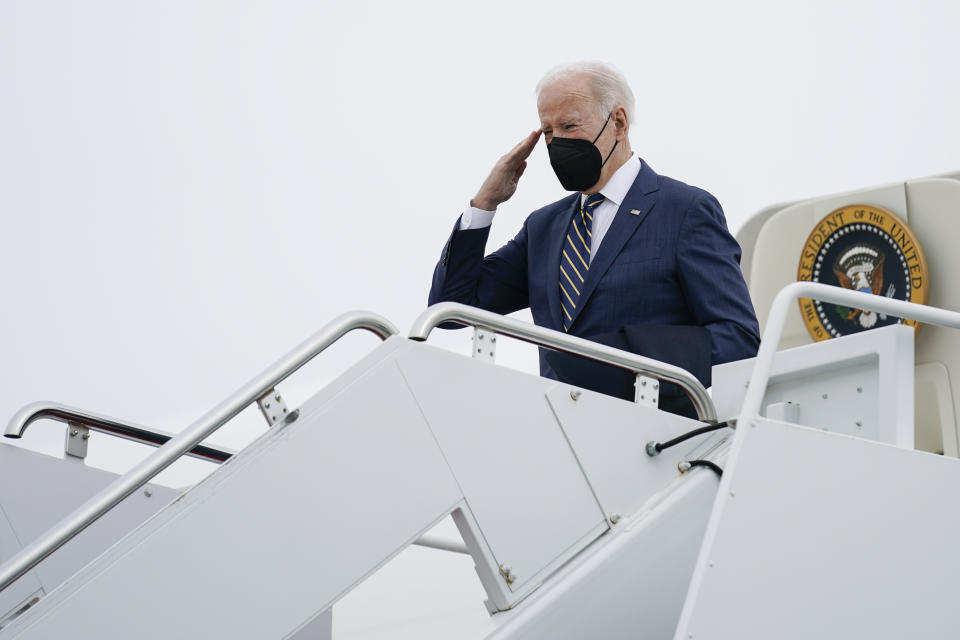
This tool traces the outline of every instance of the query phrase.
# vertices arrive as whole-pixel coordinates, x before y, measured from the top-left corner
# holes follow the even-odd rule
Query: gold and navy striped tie
[[[579,212],[574,215],[563,245],[560,268],[560,292],[563,315],[563,324],[565,331],[569,330],[579,302],[580,294],[589,272],[591,239],[592,237],[593,209],[606,199],[599,193],[588,197],[581,207]]]

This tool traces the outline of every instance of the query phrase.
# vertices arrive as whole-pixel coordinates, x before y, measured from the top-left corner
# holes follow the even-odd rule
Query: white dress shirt
[[[590,258],[591,263],[618,210],[639,173],[642,165],[638,156],[631,156],[614,174],[600,192],[606,199],[593,209],[593,215]],[[491,225],[496,211],[479,210],[469,204],[461,216],[460,223],[460,230],[481,229]],[[581,194],[581,206],[588,196]]]

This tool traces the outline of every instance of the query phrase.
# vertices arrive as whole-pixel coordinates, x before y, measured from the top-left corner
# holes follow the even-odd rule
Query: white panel
[[[783,640],[819,638],[868,638],[875,640],[954,637],[960,556],[955,552],[960,535],[960,510],[954,508],[960,473],[958,460],[762,419],[755,428],[738,429],[675,639],[737,640],[766,637]]]
[[[676,464],[707,442],[714,442],[728,434],[731,430],[699,436],[666,450],[653,458],[644,451],[649,441],[661,442],[702,426],[700,422],[584,390],[575,402],[566,387],[558,385],[547,394],[549,401],[597,498],[608,518],[614,515],[627,516],[634,513],[653,495],[663,490],[672,481],[681,476]]]
[[[924,250],[930,273],[930,294],[929,305],[945,309],[960,310],[960,288],[955,281],[960,272],[960,233],[958,229],[958,212],[960,208],[960,181],[947,179],[927,179],[908,182],[906,187],[910,214],[909,222]],[[940,362],[948,370],[952,392],[936,399],[935,403],[948,402],[953,403],[952,416],[960,416],[960,332],[942,327],[924,326],[917,334],[916,360],[918,364]],[[952,455],[957,455],[956,444],[960,430],[955,420],[953,424],[944,426],[950,433],[943,434],[944,444]],[[920,420],[917,428],[923,431],[928,425]],[[918,439],[922,441],[932,436],[918,433]],[[939,430],[937,424],[930,424],[931,428]]]
[[[607,528],[606,519],[590,489],[546,399],[545,392],[559,383],[438,350],[425,345],[398,361],[462,489],[467,502],[497,563],[511,566],[517,580],[511,587],[515,594],[536,585],[547,568],[566,559]]]
[[[303,407],[298,421],[274,428],[121,543],[69,583],[40,602],[28,620],[12,627],[24,638],[94,637],[99,638],[281,638],[296,630],[449,511],[461,494],[395,363],[388,359],[369,370],[369,364],[409,342],[387,343]]]
[[[0,593],[0,624],[3,624],[6,618],[19,610],[37,594],[42,595],[43,592],[35,571],[30,571]],[[0,510],[0,557],[6,559],[20,551],[22,547],[1,508]]]
[[[880,206],[893,212],[909,223],[907,208],[906,195],[903,182],[879,187],[872,187],[830,196],[820,197],[809,202],[817,221],[837,209],[852,204],[865,203]]]
[[[14,533],[21,544],[30,543],[115,479],[116,474],[87,466],[74,460],[58,458],[0,443],[0,508],[7,517]],[[156,485],[148,485],[130,496],[113,510],[45,560],[32,573],[49,592],[179,495],[181,491]],[[6,561],[19,549],[3,545],[0,549],[0,562]],[[0,598],[0,603],[7,603],[5,591]],[[0,617],[6,611],[0,604]],[[28,591],[33,592],[37,587],[31,586]]]
[[[774,298],[782,287],[796,280],[799,261],[804,241],[819,220],[808,203],[801,203],[783,209],[769,219],[758,234],[751,265],[750,284],[749,290],[761,331],[765,329],[767,316]],[[792,346],[810,343],[812,340],[804,327],[798,311],[796,315],[789,315],[785,325],[781,345]]]
[[[913,448],[913,403],[914,395],[913,372],[913,328],[893,324],[888,327],[777,352],[762,407],[781,402],[792,402],[798,406],[799,422],[805,425]],[[713,367],[713,397],[721,420],[738,416],[755,359],[748,359]]]
[[[289,636],[289,640],[332,640],[333,635],[332,622],[332,609],[327,610],[318,615],[312,620],[301,628]]]
[[[498,629],[483,636],[488,640],[578,640],[582,639],[623,640],[670,638],[675,630],[718,484],[713,472],[703,470],[690,472],[664,492],[644,517],[625,521],[565,567],[513,610],[494,615],[491,621]]]
[[[954,395],[950,377],[945,366],[940,362],[933,361],[917,365],[915,383],[917,425],[915,437],[915,447],[920,450],[940,453],[954,457],[959,455],[954,407]]]
[[[742,251],[740,264],[746,283],[750,287],[753,258],[758,236],[763,226],[769,218],[788,206],[795,204],[795,202],[781,202],[764,208],[750,216],[747,221],[742,224],[735,234],[735,238],[740,246]]]
[[[854,203],[866,203],[881,206],[890,210],[909,222],[904,184],[898,184],[861,190],[804,201],[784,208],[769,219],[759,232],[751,265],[750,292],[762,330],[765,326],[770,306],[776,294],[787,284],[796,281],[800,255],[807,237],[821,219],[835,209]],[[797,312],[789,316],[783,332],[782,347],[792,347],[813,342],[804,325],[798,308]]]
[[[782,287],[796,279],[797,265],[803,241],[821,218],[838,207],[858,202],[864,202],[885,207],[907,221],[924,249],[930,272],[930,305],[946,309],[960,309],[960,287],[954,286],[953,280],[960,271],[960,253],[956,249],[958,241],[956,214],[960,207],[960,182],[953,173],[939,178],[928,178],[809,200],[784,207],[764,223],[758,234],[751,259],[743,265],[751,271],[749,279],[751,295],[762,329],[774,297]],[[916,362],[920,364],[941,361],[951,374],[950,381],[960,380],[960,337],[949,329],[927,326],[917,334]],[[812,343],[798,311],[789,315],[780,346],[785,348]],[[936,420],[926,420],[923,406],[917,405],[917,446],[941,440],[940,425]],[[952,415],[960,416],[960,387],[953,386],[948,401],[953,404]],[[948,444],[960,440],[960,426],[955,421],[945,439]]]

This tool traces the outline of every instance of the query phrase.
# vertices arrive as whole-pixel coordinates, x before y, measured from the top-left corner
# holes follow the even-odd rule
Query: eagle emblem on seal
[[[882,295],[883,287],[883,270],[886,257],[877,247],[865,244],[856,244],[841,255],[833,265],[833,271],[840,285],[844,288],[877,295]],[[877,323],[877,315],[869,310],[851,309],[846,313],[846,319],[851,321],[857,318],[861,328],[871,328]],[[888,297],[892,297],[895,291],[890,291]]]

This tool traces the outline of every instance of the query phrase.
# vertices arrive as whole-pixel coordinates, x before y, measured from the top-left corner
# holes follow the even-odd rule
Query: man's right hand
[[[540,129],[532,132],[509,152],[500,158],[471,202],[472,206],[482,210],[493,211],[503,202],[507,201],[515,192],[520,178],[524,172],[527,164],[526,159],[532,151],[541,135]]]

